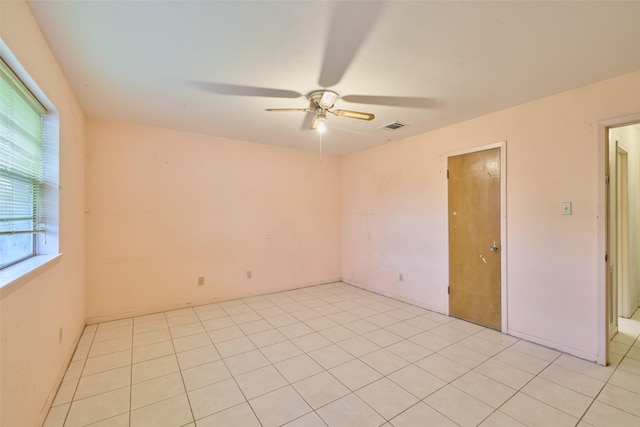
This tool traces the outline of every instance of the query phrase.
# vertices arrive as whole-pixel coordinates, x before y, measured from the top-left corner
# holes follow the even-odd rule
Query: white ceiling
[[[329,115],[327,132],[322,137],[323,152],[344,154],[404,138],[583,85],[640,69],[640,2],[568,2],[340,1],[32,1],[30,6],[87,116],[141,123],[299,149],[319,150],[320,136],[309,129],[310,117],[302,112],[268,113],[265,108],[304,108],[309,104],[303,95],[315,89],[329,88],[344,96],[336,102],[336,108],[375,113],[376,119],[370,122]],[[408,125],[394,132],[382,128],[395,120]]]

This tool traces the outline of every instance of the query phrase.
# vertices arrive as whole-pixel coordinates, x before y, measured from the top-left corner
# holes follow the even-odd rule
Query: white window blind
[[[42,144],[43,116],[46,112],[44,108],[5,63],[0,58],[0,268],[6,267],[36,254],[35,234],[44,230],[45,221],[43,217],[44,209],[40,192],[43,177],[43,148]]]

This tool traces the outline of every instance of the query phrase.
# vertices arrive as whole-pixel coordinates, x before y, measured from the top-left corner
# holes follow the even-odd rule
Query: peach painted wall
[[[340,280],[339,204],[340,178],[339,159],[313,152],[287,149],[165,129],[92,119],[87,121],[87,315],[89,322],[178,307],[210,301],[264,293]],[[196,286],[200,276],[205,277],[205,286]]]
[[[640,71],[397,142],[347,156],[342,158],[342,276],[345,281],[442,312],[448,311],[447,283],[448,279],[447,239],[446,158],[448,153],[506,141],[506,245],[503,249],[506,262],[508,332],[592,360],[597,359],[598,301],[597,255],[600,206],[598,191],[603,179],[599,174],[598,121],[640,112]],[[574,215],[561,216],[560,203],[571,200]],[[404,281],[398,281],[402,272]]]
[[[7,427],[29,427],[41,425],[74,349],[84,324],[85,317],[84,266],[85,262],[84,249],[84,117],[68,84],[40,31],[26,3],[22,1],[0,1],[0,38],[54,105],[60,114],[60,212],[59,237],[60,251],[65,254],[56,262],[39,271],[2,288],[0,292],[1,415],[0,424]],[[63,329],[63,338],[59,344],[59,328]]]

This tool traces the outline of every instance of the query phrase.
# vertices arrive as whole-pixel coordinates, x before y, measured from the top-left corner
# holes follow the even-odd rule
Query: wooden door
[[[449,309],[452,316],[501,331],[501,296],[500,203],[500,149],[496,148],[456,156],[448,157],[448,208],[449,242]]]

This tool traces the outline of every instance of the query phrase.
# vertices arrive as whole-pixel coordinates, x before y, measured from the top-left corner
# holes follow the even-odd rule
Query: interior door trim
[[[506,152],[507,140],[495,143],[443,153],[441,156],[443,182],[444,206],[443,214],[446,231],[449,227],[448,216],[448,191],[447,168],[449,157],[497,148],[499,148],[500,156],[500,226],[501,240],[500,244],[501,266],[501,331],[506,334],[508,330],[508,306],[507,265],[508,251],[507,236],[506,183],[507,173]],[[448,292],[449,280],[449,257],[446,256],[444,262],[444,272],[445,282],[442,287],[446,310],[445,314],[449,315],[449,296]],[[447,236],[445,240],[444,254],[449,254],[449,240]]]

